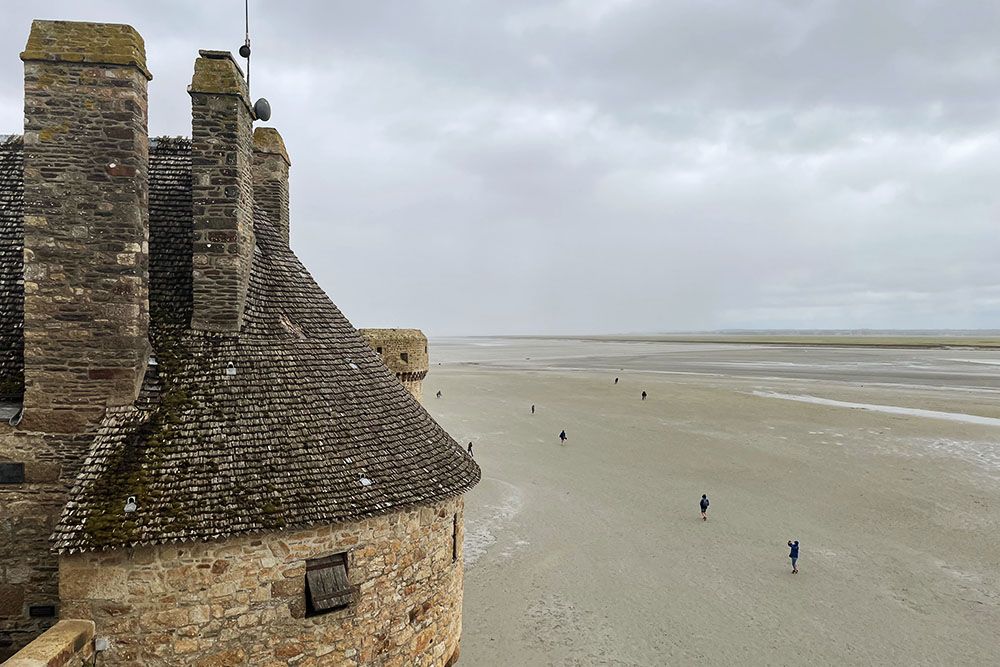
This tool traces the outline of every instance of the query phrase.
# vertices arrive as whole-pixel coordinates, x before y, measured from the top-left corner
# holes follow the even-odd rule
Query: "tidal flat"
[[[578,340],[481,338],[432,340],[431,369],[424,386],[427,408],[463,446],[471,441],[483,472],[483,482],[466,497],[465,592],[462,665],[867,664],[996,664],[1000,657],[1000,426],[1000,350],[836,348]],[[790,538],[801,541],[800,573],[792,576],[786,543]],[[704,492],[712,500],[707,523],[700,520],[697,502]],[[569,440],[562,446],[557,435],[565,428]]]

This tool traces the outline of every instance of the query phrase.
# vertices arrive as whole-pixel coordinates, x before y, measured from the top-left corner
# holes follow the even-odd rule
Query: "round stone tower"
[[[372,348],[379,354],[386,365],[418,401],[422,401],[422,382],[428,371],[429,363],[427,337],[418,329],[405,329],[389,328],[379,329],[374,328],[359,330]]]

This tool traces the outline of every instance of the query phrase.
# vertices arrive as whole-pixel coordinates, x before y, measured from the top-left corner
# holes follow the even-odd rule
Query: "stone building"
[[[461,633],[463,494],[479,481],[479,468],[419,404],[325,294],[288,246],[288,154],[277,130],[257,127],[242,71],[228,52],[200,51],[190,87],[192,138],[147,137],[147,69],[142,38],[125,25],[34,21],[24,53],[25,123],[23,135],[0,138],[0,527],[0,659],[30,643],[11,664],[43,664],[50,644],[81,657],[98,648],[100,665],[446,665],[457,660]]]
[[[426,336],[418,329],[383,328],[381,329],[368,328],[358,330],[381,358],[383,362],[418,401],[422,401],[422,383],[428,371],[429,365],[428,344]]]

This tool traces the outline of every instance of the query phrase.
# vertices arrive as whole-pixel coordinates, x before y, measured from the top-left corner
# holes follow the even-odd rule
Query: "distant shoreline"
[[[645,334],[623,335],[579,335],[573,336],[541,335],[521,335],[491,336],[491,338],[512,339],[567,340],[620,342],[661,342],[695,344],[702,343],[744,345],[765,345],[810,347],[814,346],[831,347],[853,347],[915,349],[1000,349],[1000,337],[950,336],[882,336],[848,335],[771,335],[713,334],[699,335]]]

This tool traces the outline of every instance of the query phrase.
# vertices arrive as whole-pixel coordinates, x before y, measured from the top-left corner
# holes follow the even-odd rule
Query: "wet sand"
[[[892,414],[827,402],[888,406],[1000,419],[1000,352],[955,351],[844,350],[789,351],[697,345],[572,341],[434,341],[431,372],[424,385],[428,408],[461,443],[473,442],[485,479],[467,498],[465,558],[467,563],[462,665],[862,664],[997,664],[1000,654],[1000,426],[913,414]],[[800,575],[791,575],[786,540],[801,540]],[[703,492],[713,501],[707,524],[699,520],[697,502]],[[565,427],[570,439],[563,447],[556,436]]]

